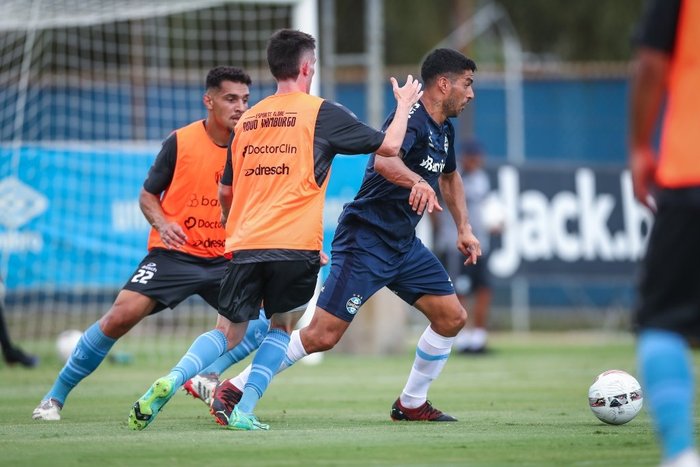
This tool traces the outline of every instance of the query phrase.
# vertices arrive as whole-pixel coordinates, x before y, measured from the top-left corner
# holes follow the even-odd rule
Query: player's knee
[[[141,316],[135,313],[125,312],[120,312],[113,307],[109,312],[102,317],[99,322],[100,328],[105,335],[112,338],[120,338],[125,334],[135,325],[141,320]]]
[[[447,313],[445,313],[437,323],[433,323],[434,328],[446,336],[454,336],[465,326],[467,319],[467,311],[460,305],[456,306]]]
[[[133,292],[123,290],[118,296],[111,308],[100,320],[100,327],[104,334],[112,338],[120,338],[150,313],[156,305],[155,300]]]
[[[308,332],[302,335],[302,343],[306,352],[310,354],[313,353],[326,351],[332,349],[338,341],[338,339],[333,333],[315,332]]]

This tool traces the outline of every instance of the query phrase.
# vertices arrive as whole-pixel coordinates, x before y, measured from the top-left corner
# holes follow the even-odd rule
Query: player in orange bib
[[[700,467],[695,430],[694,398],[695,394],[694,365],[689,345],[700,342],[700,171],[700,91],[700,2],[696,0],[649,0],[636,39],[637,52],[631,80],[629,161],[635,198],[656,213],[641,271],[634,321],[637,338],[637,356],[643,391],[662,450],[662,467]],[[657,157],[654,141],[656,122],[662,120],[661,140]]]
[[[268,429],[253,414],[253,409],[285,356],[291,332],[304,311],[315,290],[322,246],[322,213],[332,160],[336,154],[365,154],[376,152],[391,157],[398,155],[406,130],[410,110],[421,96],[421,85],[409,75],[404,86],[391,79],[397,106],[393,123],[383,132],[370,128],[341,106],[309,94],[316,63],[315,38],[303,32],[285,29],[277,32],[270,38],[267,50],[268,65],[277,83],[277,91],[247,111],[238,122],[231,148],[231,169],[233,185],[220,184],[220,199],[226,222],[226,251],[234,255],[223,280],[219,302],[219,315],[216,328],[196,339],[187,353],[166,377],[159,378],[136,403],[130,417],[130,425],[137,430],[145,428],[180,385],[241,340],[250,320],[256,319],[261,299],[270,323],[270,329],[254,358],[250,377],[241,400],[229,421],[228,428],[245,430]]]
[[[243,70],[233,67],[216,67],[208,72],[203,103],[207,110],[207,116],[173,132],[165,141],[144,183],[139,200],[142,211],[152,227],[148,241],[148,253],[119,293],[112,307],[102,318],[87,329],[50,390],[33,412],[34,420],[59,420],[61,410],[70,391],[99,366],[115,342],[148,315],[175,306],[191,295],[199,295],[213,307],[217,309],[220,282],[227,264],[224,254],[224,230],[220,220],[218,184],[223,172],[231,131],[248,106],[250,78]],[[251,325],[243,345],[226,355],[212,367],[202,372],[217,374],[255,349],[267,331],[268,323],[264,317]],[[205,376],[211,384],[190,386],[191,391],[205,399],[216,385],[216,378]]]

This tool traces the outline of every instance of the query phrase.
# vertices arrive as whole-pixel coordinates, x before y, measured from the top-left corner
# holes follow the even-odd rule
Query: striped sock
[[[168,377],[174,378],[176,387],[183,385],[186,381],[200,372],[206,366],[211,364],[226,351],[227,345],[227,340],[225,334],[218,329],[214,329],[199,336],[192,344],[188,351],[172,369]]]
[[[92,373],[101,363],[116,341],[116,340],[105,335],[101,330],[98,322],[94,322],[83,334],[77,344],[75,349],[63,368],[60,372],[53,386],[48,393],[44,396],[44,400],[49,399],[56,399],[62,406],[70,391],[86,377]]]
[[[305,350],[301,342],[299,330],[294,330],[290,336],[290,340],[285,357],[284,358],[277,371],[279,373],[285,370],[304,357],[308,355]],[[237,375],[229,380],[236,388],[243,388],[247,382],[253,365],[249,365]]]
[[[220,375],[227,369],[234,364],[244,359],[259,347],[267,333],[269,326],[269,322],[262,313],[261,318],[249,322],[246,333],[242,341],[235,347],[222,355],[213,363],[200,372],[200,374],[213,374]]]
[[[285,356],[290,339],[289,335],[285,332],[279,329],[270,329],[266,337],[260,346],[253,360],[252,367],[247,383],[245,385],[243,395],[238,405],[238,409],[244,413],[252,413],[257,403],[269,385],[272,378],[279,368]]]
[[[430,384],[441,372],[450,354],[454,337],[445,337],[437,334],[429,325],[418,341],[415,359],[406,384],[400,396],[401,405],[406,408],[417,408],[427,400],[427,394]]]

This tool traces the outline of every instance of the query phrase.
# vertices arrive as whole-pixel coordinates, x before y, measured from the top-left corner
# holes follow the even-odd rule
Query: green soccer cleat
[[[260,422],[254,414],[246,414],[239,411],[238,407],[234,407],[229,419],[228,429],[241,431],[264,430],[269,430],[269,425]]]
[[[166,377],[162,377],[155,381],[146,393],[139,399],[135,403],[130,413],[128,421],[128,426],[134,430],[144,430],[155,418],[164,405],[170,400],[177,390],[174,379]]]

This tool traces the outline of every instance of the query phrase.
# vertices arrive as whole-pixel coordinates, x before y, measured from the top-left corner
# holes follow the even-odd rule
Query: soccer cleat
[[[457,419],[433,407],[429,400],[417,408],[406,408],[402,406],[399,399],[397,399],[392,406],[390,416],[393,421],[419,421],[442,422],[452,422],[457,421]]]
[[[212,396],[219,382],[217,375],[213,374],[207,374],[205,375],[197,375],[187,381],[183,386],[183,390],[195,398],[202,400],[207,406],[211,406]]]
[[[269,425],[260,422],[254,414],[245,414],[239,411],[237,407],[234,407],[229,419],[228,429],[242,431],[265,430],[269,430]]]
[[[167,377],[161,377],[153,383],[149,389],[141,398],[137,400],[133,406],[128,419],[128,426],[134,430],[144,430],[155,418],[164,405],[171,399],[177,389],[174,380]]]
[[[235,406],[240,402],[242,395],[242,391],[235,386],[230,380],[225,380],[216,387],[211,398],[210,411],[219,425],[228,426],[231,414]]]
[[[57,421],[61,419],[60,413],[62,406],[57,400],[53,399],[48,399],[46,400],[42,400],[38,406],[34,410],[32,415],[32,419],[36,420]]]
[[[689,448],[691,449],[687,449],[678,455],[671,459],[667,460],[661,464],[661,467],[700,467],[700,457],[695,449]]]
[[[17,347],[11,347],[7,349],[3,353],[5,362],[9,365],[13,365],[18,364],[26,368],[32,368],[36,367],[39,361],[37,356],[32,355],[26,353]]]

